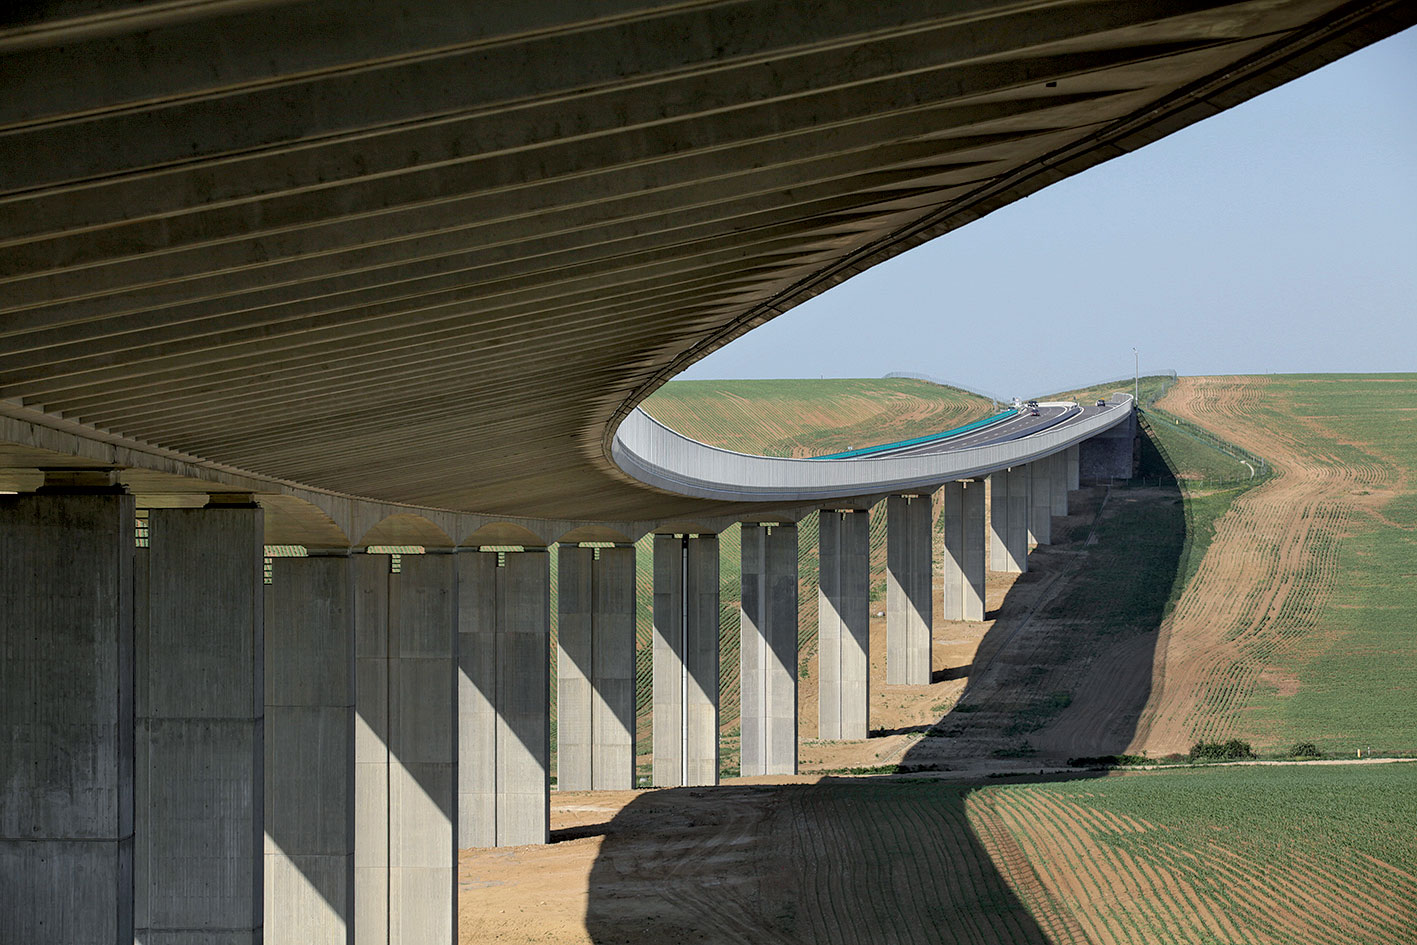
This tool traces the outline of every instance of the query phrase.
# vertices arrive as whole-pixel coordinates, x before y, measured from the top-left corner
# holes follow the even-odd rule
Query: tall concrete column
[[[930,683],[933,609],[932,499],[930,495],[888,496],[887,503],[887,683],[894,685],[923,685]]]
[[[986,571],[985,548],[985,483],[981,480],[947,483],[943,490],[944,513],[944,619],[982,621],[985,615],[985,589]]]
[[[1079,464],[1080,448],[1077,444],[1069,447],[1064,451],[1066,476],[1066,488],[1070,491],[1077,491],[1080,487],[1080,469]]]
[[[717,535],[682,536],[656,535],[654,539],[653,663],[653,782],[662,787],[717,784],[719,776],[719,553]]]
[[[1025,465],[994,473],[989,478],[990,502],[990,569],[999,572],[1024,573],[1028,568],[1027,562],[1030,508],[1030,476]]]
[[[1051,520],[1053,503],[1049,461],[1047,458],[1029,463],[1025,468],[1030,478],[1029,538],[1035,545],[1047,545],[1051,543]]]
[[[39,945],[133,942],[133,649],[132,596],[134,545],[134,499],[113,489],[107,493],[0,496],[0,746],[0,941]]]
[[[560,545],[558,552],[558,628],[557,783],[559,790],[626,790],[634,788],[635,700],[635,547],[592,548]]]
[[[1051,515],[1059,517],[1067,516],[1069,511],[1068,494],[1069,490],[1068,481],[1067,458],[1065,452],[1058,452],[1046,458],[1050,488],[1051,508]]]
[[[461,580],[459,663],[460,811],[459,847],[489,847],[547,843],[549,836],[549,554],[545,549],[529,549],[519,552],[462,552],[458,557]]]
[[[795,524],[762,525],[745,523],[741,526],[742,560],[741,575],[741,771],[743,775],[795,774],[797,770],[798,532]]]
[[[353,559],[347,551],[336,555],[275,558],[265,596],[265,945],[345,945],[353,940],[354,906],[354,797],[355,587]]]
[[[356,945],[406,945],[455,941],[456,807],[458,725],[455,683],[458,585],[454,557],[447,553],[401,555],[397,574],[389,556],[358,554],[353,561],[355,628],[355,939]]]
[[[390,576],[389,556],[357,554],[352,556],[355,668],[355,697],[354,924],[356,945],[387,945],[389,938],[389,739],[388,722],[389,638],[388,631]]]
[[[818,737],[824,739],[865,739],[869,733],[869,511],[823,511],[819,512],[818,681],[819,690]]]
[[[402,555],[400,573],[390,575],[388,630],[388,731],[389,941],[391,945],[456,942],[456,847],[458,747],[456,685],[457,609],[458,591],[455,555],[431,553]]]
[[[263,510],[244,503],[193,509],[150,510],[146,631],[138,668],[143,705],[136,738],[135,939],[165,945],[260,943],[263,937],[264,703]]]

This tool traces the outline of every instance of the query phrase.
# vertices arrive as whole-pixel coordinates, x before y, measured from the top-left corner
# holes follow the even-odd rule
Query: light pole
[[[1134,358],[1134,408],[1139,402],[1139,357],[1137,348],[1132,347]]]

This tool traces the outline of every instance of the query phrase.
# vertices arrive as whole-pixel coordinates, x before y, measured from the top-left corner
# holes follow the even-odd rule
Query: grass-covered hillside
[[[962,390],[913,379],[891,378],[883,379],[808,379],[669,382],[642,405],[652,416],[681,433],[707,443],[740,452],[779,456],[819,455],[941,432],[989,415],[994,407],[988,399]]]

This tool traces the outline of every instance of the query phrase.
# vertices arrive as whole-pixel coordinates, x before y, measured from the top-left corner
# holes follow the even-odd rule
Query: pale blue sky
[[[1127,156],[1099,165],[856,277],[740,339],[691,368],[682,378],[825,376],[872,377],[891,371],[916,371],[1003,396],[1040,393],[1131,373],[1133,345],[1139,349],[1142,368],[1173,368],[1183,374],[1417,370],[1417,30],[1409,30]]]

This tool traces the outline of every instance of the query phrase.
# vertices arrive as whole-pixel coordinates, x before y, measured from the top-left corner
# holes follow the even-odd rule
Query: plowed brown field
[[[1326,640],[1318,619],[1337,578],[1337,544],[1358,512],[1375,510],[1390,498],[1397,485],[1392,467],[1373,462],[1354,462],[1346,453],[1323,448],[1334,437],[1310,420],[1311,439],[1301,423],[1273,424],[1271,411],[1261,409],[1268,381],[1255,377],[1200,377],[1182,379],[1158,405],[1228,438],[1269,460],[1275,473],[1268,482],[1243,494],[1218,523],[1210,548],[1162,628],[1153,671],[1154,689],[1130,751],[1157,754],[1186,751],[1196,741],[1222,739],[1239,733],[1243,714],[1262,680],[1278,688],[1293,684],[1278,665],[1299,648],[1315,652]]]

